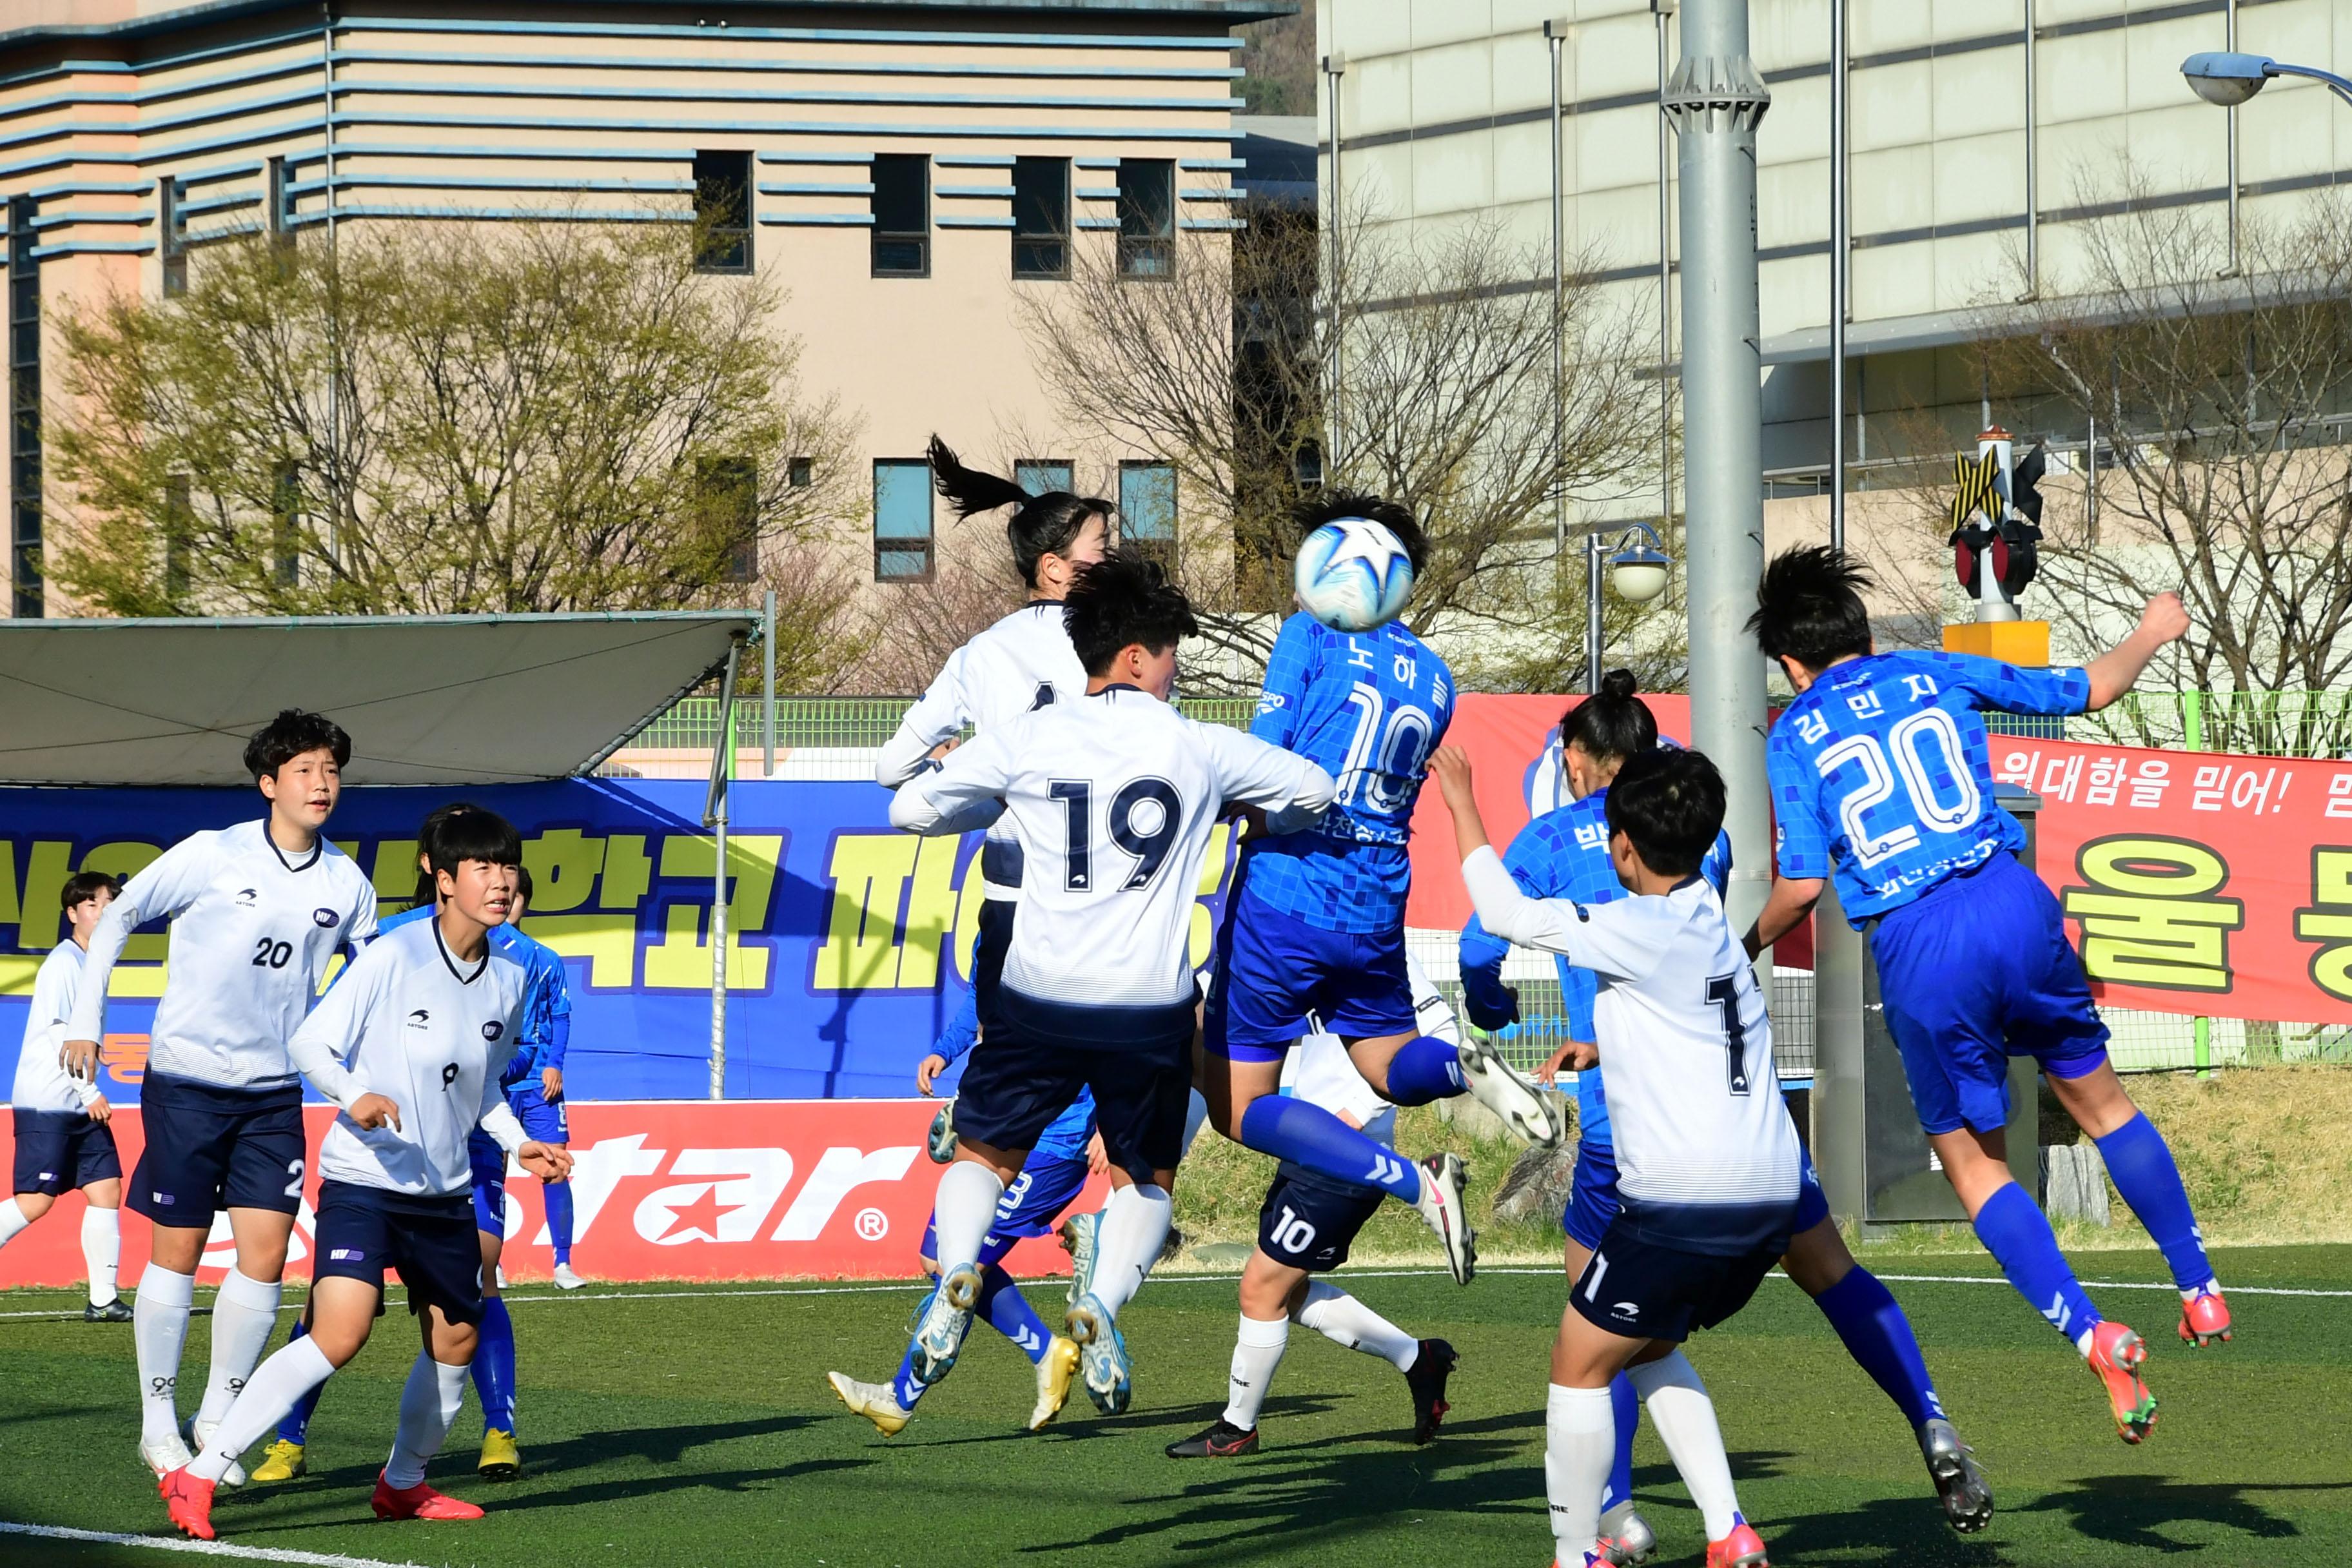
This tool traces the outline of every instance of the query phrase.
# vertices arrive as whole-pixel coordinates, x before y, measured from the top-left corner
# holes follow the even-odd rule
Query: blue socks
[[[1911,1326],[1892,1294],[1875,1276],[1857,1264],[1836,1284],[1814,1299],[1856,1363],[1873,1378],[1901,1411],[1915,1431],[1929,1419],[1941,1417],[1944,1413]]]
[[[2158,1245],[2172,1272],[2178,1288],[2185,1293],[2206,1286],[2214,1279],[2198,1226],[2175,1162],[2162,1136],[2144,1114],[2136,1114],[2130,1122],[2095,1141],[2118,1193]]]
[[[1014,1281],[1000,1265],[992,1262],[982,1266],[982,1286],[975,1314],[990,1323],[1025,1354],[1033,1365],[1042,1362],[1051,1336]]]
[[[485,1431],[495,1429],[511,1434],[515,1431],[516,1363],[515,1342],[509,1315],[502,1297],[485,1298],[477,1349],[470,1373],[483,1408]]]
[[[1641,1410],[1640,1398],[1629,1377],[1621,1371],[1608,1386],[1612,1400],[1615,1436],[1615,1448],[1608,1482],[1601,1500],[1602,1513],[1631,1499],[1633,1446]]]
[[[1424,1035],[1405,1044],[1391,1061],[1388,1071],[1388,1089],[1385,1098],[1399,1106],[1417,1106],[1463,1094],[1465,1089],[1455,1045]]]
[[[1418,1204],[1422,1190],[1420,1176],[1412,1163],[1351,1127],[1323,1108],[1292,1097],[1266,1093],[1245,1108],[1239,1125],[1240,1140],[1246,1147],[1354,1185],[1376,1187],[1406,1203]]]
[[[554,1262],[559,1265],[568,1264],[572,1245],[574,1224],[574,1206],[572,1188],[569,1182],[544,1184],[542,1190],[543,1203],[553,1247]]]
[[[2060,1252],[2046,1217],[2021,1187],[2013,1182],[2003,1184],[1980,1209],[1973,1224],[1976,1232],[2018,1292],[2060,1332],[2077,1346],[2102,1320]]]
[[[299,1446],[306,1443],[308,1427],[326,1384],[322,1383],[312,1387],[299,1399],[279,1423],[277,1433],[278,1438]],[[308,1334],[307,1322],[298,1315],[287,1340],[289,1345]]]

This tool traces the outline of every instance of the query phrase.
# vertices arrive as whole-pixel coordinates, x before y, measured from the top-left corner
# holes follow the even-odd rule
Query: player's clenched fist
[[[548,1183],[560,1183],[569,1179],[574,1162],[567,1148],[536,1142],[524,1143],[517,1152],[518,1163],[526,1170]]]
[[[387,1097],[371,1092],[362,1095],[353,1101],[347,1112],[354,1123],[363,1130],[375,1130],[388,1126],[397,1131],[401,1127],[398,1105]]]
[[[2148,601],[2139,624],[2140,629],[2160,643],[2169,643],[2185,635],[2189,626],[2189,616],[2178,593],[2167,592],[2156,595]]]
[[[1444,797],[1449,805],[1456,805],[1469,798],[1473,782],[1472,766],[1467,752],[1458,746],[1442,746],[1433,752],[1429,762],[1429,772],[1438,784]]]

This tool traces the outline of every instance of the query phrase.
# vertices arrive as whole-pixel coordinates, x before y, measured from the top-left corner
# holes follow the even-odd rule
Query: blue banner
[[[724,1082],[729,1099],[901,1097],[967,985],[980,899],[976,834],[966,840],[915,838],[887,826],[887,792],[865,783],[742,782],[731,786]],[[388,915],[414,893],[415,828],[431,809],[461,797],[501,812],[519,826],[537,893],[523,929],[565,956],[573,1012],[566,1089],[573,1100],[702,1099],[708,1094],[714,962],[710,935],[715,842],[699,820],[706,791],[700,782],[577,780],[474,789],[359,788],[345,792],[328,835],[371,876]],[[59,889],[79,869],[132,874],[185,835],[261,815],[258,794],[243,790],[21,789],[0,792],[0,1054],[21,1042],[35,971],[63,933]],[[117,1103],[136,1103],[155,1004],[164,983],[165,934],[159,922],[132,939],[110,986],[100,1087]],[[1192,960],[1204,962],[1230,860],[1227,830],[1218,829],[1193,918]]]

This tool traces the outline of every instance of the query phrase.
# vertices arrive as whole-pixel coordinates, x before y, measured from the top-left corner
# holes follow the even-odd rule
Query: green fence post
[[[2181,700],[2186,748],[2192,752],[2203,751],[2202,691],[2186,691],[2181,694]],[[2211,1078],[2211,1019],[2200,1015],[2192,1021],[2192,1059],[2197,1077],[2201,1079]]]

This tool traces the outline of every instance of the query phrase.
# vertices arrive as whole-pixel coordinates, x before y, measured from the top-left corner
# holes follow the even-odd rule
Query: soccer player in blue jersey
[[[1885,1285],[1855,1261],[1834,1224],[1809,1163],[1784,1268],[1816,1301],[1853,1355],[1901,1410],[1916,1436],[1950,1524],[1964,1532],[1983,1529],[1993,1512],[1990,1489],[1944,1410],[1907,1319]],[[1628,896],[1610,857],[1606,804],[1608,785],[1627,758],[1655,749],[1661,743],[1654,714],[1638,697],[1629,670],[1605,676],[1601,692],[1580,702],[1564,715],[1559,734],[1571,804],[1535,818],[1517,836],[1502,860],[1522,892],[1534,899],[1565,899],[1590,907]],[[1571,1196],[1563,1217],[1568,1277],[1579,1278],[1620,1209],[1617,1167],[1597,1049],[1594,974],[1559,957],[1568,1038],[1538,1077],[1549,1081],[1563,1065],[1577,1068],[1579,1144]],[[1478,1027],[1495,1031],[1518,1021],[1517,997],[1500,979],[1508,943],[1488,932],[1474,915],[1461,936],[1461,969],[1467,1011]],[[1645,1550],[1652,1535],[1631,1501],[1632,1442],[1640,1407],[1633,1384],[1622,1374],[1611,1386],[1615,1401],[1616,1458],[1604,1503],[1604,1534]],[[1731,868],[1728,837],[1720,834],[1699,872],[1721,893]]]
[[[1452,1155],[1405,1161],[1321,1106],[1276,1093],[1283,1058],[1317,1016],[1342,1041],[1360,1073],[1391,1103],[1409,1106],[1472,1092],[1531,1142],[1556,1142],[1559,1125],[1548,1101],[1481,1040],[1462,1046],[1419,1032],[1405,961],[1403,918],[1412,873],[1406,843],[1428,756],[1447,731],[1456,697],[1447,665],[1399,621],[1351,636],[1299,613],[1284,622],[1270,657],[1252,733],[1319,764],[1339,780],[1338,798],[1315,828],[1259,842],[1247,855],[1217,939],[1217,973],[1204,1016],[1202,1084],[1213,1125],[1246,1146],[1338,1180],[1375,1186],[1418,1208],[1443,1242],[1450,1273],[1466,1284],[1475,1260],[1462,1200],[1462,1164]],[[1322,525],[1381,524],[1404,545],[1417,575],[1427,563],[1426,537],[1406,508],[1370,496],[1332,490],[1302,508],[1296,517],[1302,538]]]
[[[1831,549],[1805,546],[1784,552],[1767,567],[1750,628],[1798,692],[1770,731],[1768,752],[1778,832],[1777,880],[1747,944],[1751,954],[1797,925],[1833,875],[1843,915],[1870,940],[1885,1012],[1928,1141],[1980,1237],[2019,1292],[2078,1349],[2105,1384],[2120,1436],[2137,1444],[2156,1421],[2156,1402],[2139,1374],[2147,1346],[2128,1327],[2104,1320],[2072,1273],[2036,1201],[2011,1180],[2005,1155],[2009,1057],[2032,1055],[2064,1109],[2095,1141],[2116,1188],[2162,1250],[2182,1297],[2181,1339],[2198,1346],[2231,1337],[2231,1320],[2173,1158],[2158,1129],[2135,1107],[2107,1059],[2107,1037],[2054,897],[2013,855],[2025,842],[2021,826],[1996,804],[1982,710],[2067,715],[2103,709],[2128,691],[2155,654],[2188,628],[2177,595],[2151,598],[2135,631],[2085,668],[2041,670],[1940,652],[1876,653],[1862,592],[1872,581],[1860,566]]]

